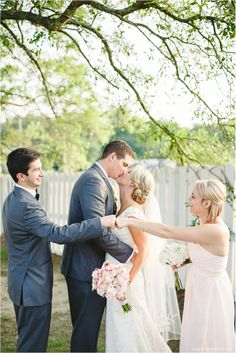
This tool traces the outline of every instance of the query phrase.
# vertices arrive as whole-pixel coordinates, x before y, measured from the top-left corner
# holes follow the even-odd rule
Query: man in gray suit
[[[52,282],[52,262],[49,242],[64,243],[70,243],[76,240],[78,245],[83,241],[102,238],[110,238],[110,229],[102,227],[114,226],[114,215],[102,218],[97,217],[77,224],[60,227],[50,221],[36,198],[36,189],[41,183],[43,175],[42,166],[38,152],[25,148],[19,148],[8,154],[7,165],[9,172],[16,183],[14,190],[9,194],[4,203],[3,210],[3,225],[8,254],[8,292],[14,306],[18,329],[17,352],[46,352],[51,316]]]
[[[133,249],[119,240],[114,236],[107,239],[102,239],[87,241],[82,244],[67,244],[64,249],[62,264],[62,272],[66,277],[73,330],[71,340],[71,348],[70,352],[93,352],[97,351],[97,342],[100,325],[106,302],[104,298],[98,295],[96,291],[92,291],[92,271],[96,268],[100,268],[104,261],[106,252],[110,254],[119,261],[124,263],[130,259],[133,254]],[[81,176],[74,186],[71,197],[68,223],[80,222],[93,217],[116,213],[116,204],[111,184],[108,179],[108,177],[115,179],[122,175],[129,165],[134,159],[134,152],[126,142],[117,140],[110,142],[105,148],[100,160],[85,172]]]

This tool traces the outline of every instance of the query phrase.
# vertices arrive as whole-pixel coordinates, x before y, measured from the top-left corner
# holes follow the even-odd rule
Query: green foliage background
[[[205,0],[179,1],[167,0],[139,2],[122,0],[119,4],[112,1],[86,3],[81,6],[73,1],[51,0],[2,0],[1,38],[2,44],[1,83],[1,107],[4,118],[1,123],[1,171],[6,172],[5,163],[7,154],[13,149],[23,145],[37,149],[42,153],[44,168],[49,171],[76,171],[87,168],[89,164],[98,159],[104,145],[113,139],[125,139],[135,150],[138,159],[156,158],[173,160],[181,165],[190,164],[209,165],[234,163],[235,121],[233,117],[233,100],[230,93],[234,76],[232,50],[232,40],[235,30],[235,6],[233,1],[223,0]],[[152,102],[149,88],[154,84],[157,102],[159,98],[158,91],[164,90],[159,81],[164,78],[167,82],[168,78],[175,79],[177,83],[170,88],[167,94],[171,100],[178,82],[181,86],[188,102],[190,91],[192,99],[198,101],[198,108],[189,119],[198,118],[198,124],[191,128],[182,128],[167,115],[166,120],[155,112],[151,114]],[[225,75],[225,104],[220,103],[210,109],[211,103],[203,102],[200,84]],[[127,96],[123,106],[114,100],[113,106],[106,105],[106,96],[111,85],[116,86],[116,90],[111,89],[110,95],[120,91]],[[143,33],[149,45],[140,51],[133,39],[127,35],[130,29]],[[156,62],[157,71],[152,74],[135,65],[139,56],[145,57],[145,64]],[[95,88],[95,81],[100,82]]]
[[[57,59],[43,61],[43,65],[47,78],[51,83],[51,93],[54,98],[54,103],[61,115],[56,119],[51,119],[45,114],[38,114],[36,110],[27,110],[27,104],[19,108],[21,112],[25,110],[25,117],[16,114],[1,123],[1,140],[2,144],[1,163],[2,172],[6,172],[5,162],[7,154],[13,149],[22,146],[33,148],[41,152],[45,170],[70,172],[82,170],[98,159],[105,144],[114,139],[122,139],[128,142],[135,151],[138,159],[146,159],[153,158],[174,160],[181,165],[190,163],[204,165],[233,163],[234,157],[234,150],[232,128],[227,126],[223,129],[217,124],[210,123],[196,125],[192,128],[181,127],[175,122],[170,120],[162,121],[181,146],[181,151],[173,139],[151,121],[136,115],[124,107],[115,106],[107,112],[99,101],[89,81],[85,66],[77,63],[75,58],[71,56],[63,56]],[[8,98],[13,96],[13,101],[16,102],[15,91],[20,97],[29,90],[28,86],[31,79],[21,77],[19,68],[7,62],[1,69],[1,75],[5,94],[2,99],[3,103],[2,108],[8,107]],[[36,81],[37,90],[41,91],[40,81]],[[39,105],[43,105],[44,101],[39,97]],[[33,98],[28,97],[31,105]],[[235,124],[231,120],[231,125]]]

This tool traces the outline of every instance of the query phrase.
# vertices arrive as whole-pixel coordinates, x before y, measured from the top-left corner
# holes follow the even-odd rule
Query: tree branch
[[[140,1],[138,0],[133,4],[129,6],[122,9],[117,9],[111,8],[103,4],[99,3],[96,1],[84,1],[83,4],[86,4],[103,12],[104,12],[117,16],[117,15],[123,17],[128,15],[134,12],[147,9],[152,9],[154,8],[165,14],[167,16],[179,22],[188,24],[198,20],[202,21],[203,20],[211,22],[213,21],[218,22],[224,23],[228,25],[228,22],[224,20],[226,19],[221,18],[217,18],[217,17],[198,14],[191,16],[187,18],[182,18],[177,16],[169,11],[168,10],[168,9],[163,7],[159,5],[157,1],[148,0],[146,1]]]
[[[36,25],[40,25],[50,30],[58,30],[73,17],[78,8],[84,5],[88,5],[96,9],[109,14],[123,17],[128,15],[137,11],[149,9],[156,9],[167,16],[178,22],[188,24],[193,24],[195,20],[224,23],[230,25],[225,19],[206,15],[196,14],[187,18],[178,17],[167,9],[161,6],[155,1],[137,1],[131,5],[122,9],[117,9],[109,7],[96,1],[89,0],[89,1],[76,0],[71,2],[65,11],[61,15],[56,18],[46,17],[30,12],[13,10],[2,10],[1,15],[1,21],[8,20],[27,20]]]
[[[119,89],[119,87],[118,87],[113,83],[102,73],[95,67],[91,64],[89,60],[80,47],[77,41],[67,32],[63,30],[61,30],[57,31],[62,33],[70,39],[75,45],[81,54],[87,62],[88,64],[93,70],[94,71],[116,89]]]
[[[17,37],[6,24],[7,23],[2,22],[3,27],[8,31],[15,41],[17,45],[23,49],[32,61],[33,61],[41,75],[43,84],[45,89],[47,98],[52,111],[55,117],[57,117],[57,115],[55,111],[52,103],[47,85],[47,83],[44,75],[39,64],[35,58],[33,56],[29,50],[24,44],[19,41]]]
[[[163,124],[154,119],[145,105],[139,93],[132,83],[130,81],[124,74],[115,64],[113,60],[112,52],[108,43],[101,33],[96,30],[85,23],[80,23],[81,26],[92,32],[100,39],[104,46],[106,50],[108,57],[110,63],[114,70],[128,85],[134,93],[139,103],[144,111],[152,122],[162,130],[170,137],[171,141],[174,141],[178,151],[179,151],[180,155],[184,155],[187,159],[196,162],[200,163],[199,162],[187,155],[187,154],[178,142],[175,135]]]
[[[224,41],[217,32],[218,28],[222,29],[224,24],[232,28],[231,18],[227,16],[225,18],[207,15],[203,15],[199,12],[187,17],[176,8],[176,10],[170,6],[170,10],[167,6],[160,5],[161,2],[156,0],[150,1],[135,1],[130,5],[120,9],[112,7],[97,1],[78,1],[71,1],[67,7],[62,13],[39,4],[33,6],[30,12],[17,10],[17,6],[11,10],[2,10],[0,21],[5,29],[9,32],[18,46],[24,50],[30,59],[36,66],[40,73],[50,107],[55,115],[47,86],[47,83],[39,64],[31,52],[23,43],[23,34],[19,25],[18,21],[28,21],[35,26],[41,26],[45,28],[50,32],[60,32],[71,40],[89,65],[94,71],[114,87],[118,88],[100,70],[90,63],[89,59],[82,50],[77,40],[69,33],[65,27],[68,26],[70,31],[74,28],[78,33],[80,25],[86,32],[88,31],[98,38],[104,46],[109,61],[112,68],[116,73],[126,84],[134,94],[139,104],[145,113],[154,124],[168,135],[172,144],[176,146],[178,153],[190,160],[195,161],[189,157],[184,147],[181,146],[182,140],[177,138],[172,130],[168,129],[166,125],[156,121],[149,111],[143,99],[133,83],[121,68],[114,63],[112,50],[105,35],[103,35],[91,25],[76,19],[76,12],[80,7],[85,6],[89,9],[89,19],[93,14],[93,20],[98,15],[105,13],[116,17],[120,19],[121,23],[126,23],[137,28],[142,34],[162,56],[170,62],[174,68],[176,77],[192,95],[198,99],[211,113],[217,119],[220,126],[223,126],[217,112],[213,111],[207,103],[195,89],[190,80],[186,81],[184,75],[189,72],[184,60],[181,61],[181,54],[178,47],[178,43],[174,39],[189,45],[194,45],[208,57],[210,68],[216,63],[227,76],[226,71],[232,76],[235,76],[230,70],[230,64],[219,55],[219,48],[224,54],[223,47]],[[147,25],[142,23],[137,23],[130,20],[127,16],[138,11],[142,13],[149,10],[164,21],[182,23],[182,29],[187,33],[193,31],[197,38],[196,43],[189,43],[187,38],[184,34],[182,39],[174,35],[165,36],[161,35]],[[21,35],[21,41],[7,25],[5,20],[15,20]],[[197,79],[193,71],[189,70],[192,80]],[[213,33],[208,35],[209,29],[213,27]],[[161,43],[160,48],[156,38],[160,39]],[[204,50],[206,46],[209,47],[209,53]],[[44,11],[50,15],[46,16],[42,15]],[[203,44],[198,44],[199,37]],[[200,26],[203,21],[204,28]],[[216,60],[211,62],[212,57]],[[212,27],[206,25],[208,22]],[[173,33],[173,28],[169,31]],[[15,0],[14,4],[18,4]],[[114,6],[119,7],[119,4]],[[191,29],[187,32],[186,29]]]

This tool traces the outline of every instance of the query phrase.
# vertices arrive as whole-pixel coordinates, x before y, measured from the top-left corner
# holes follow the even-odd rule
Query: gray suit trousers
[[[15,312],[18,329],[18,337],[16,349],[16,352],[46,352],[49,332],[50,327],[51,309],[51,303],[49,304],[29,307],[19,306],[15,304],[14,305]]]

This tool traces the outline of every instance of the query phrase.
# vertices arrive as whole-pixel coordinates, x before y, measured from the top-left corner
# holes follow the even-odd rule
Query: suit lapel
[[[114,204],[116,205],[116,200],[112,186],[108,179],[101,169],[97,164],[93,164],[91,168],[94,168],[104,180],[112,196]]]

